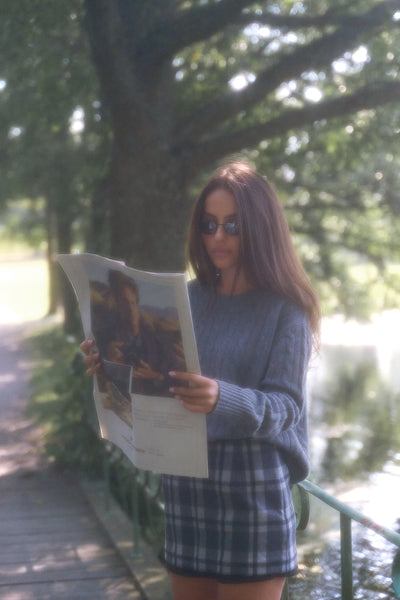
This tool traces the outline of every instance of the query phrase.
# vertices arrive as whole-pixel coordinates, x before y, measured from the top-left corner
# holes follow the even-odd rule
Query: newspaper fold
[[[124,263],[92,254],[57,255],[58,261],[68,277],[76,293],[85,337],[94,339],[102,364],[101,368],[94,378],[94,400],[102,437],[111,441],[121,449],[136,467],[160,473],[183,476],[208,477],[206,416],[187,411],[169,390],[174,381],[169,373],[176,371],[200,372],[185,275],[152,273],[127,267]]]

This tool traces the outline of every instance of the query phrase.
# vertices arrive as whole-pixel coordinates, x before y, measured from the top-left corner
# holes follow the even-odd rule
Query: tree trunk
[[[47,248],[47,263],[49,283],[49,307],[48,312],[51,316],[55,314],[60,304],[60,292],[57,273],[57,266],[55,263],[55,252],[56,254],[55,245],[56,241],[54,232],[55,230],[55,215],[51,209],[48,200],[46,202],[46,226]]]
[[[60,266],[57,264],[55,269],[56,273],[56,279],[60,292],[64,314],[64,329],[66,333],[76,333],[79,321],[77,303],[74,291],[69,281]],[[72,240],[72,223],[70,218],[58,212],[56,221],[57,233],[57,238],[58,252],[61,254],[68,254],[71,252]],[[67,193],[64,199],[65,205],[67,207],[70,200]]]
[[[152,3],[143,3],[86,0],[86,21],[94,59],[113,126],[114,140],[109,178],[110,188],[111,255],[141,269],[167,271],[184,269],[184,246],[189,208],[186,192],[184,157],[174,149],[176,120],[174,90],[175,78],[170,59],[149,64],[148,54],[141,51],[140,42],[156,23],[166,22],[175,9],[174,3],[158,0]]]
[[[141,269],[157,271],[166,271],[185,270],[184,249],[190,206],[180,161],[169,157],[151,157],[147,160],[145,155],[130,154],[116,149],[111,169],[112,185],[111,219],[111,249],[113,257],[125,260],[127,264]]]
[[[85,242],[85,247],[88,252],[108,256],[110,255],[110,206],[112,202],[112,196],[110,186],[109,176],[104,176],[96,186],[92,200],[89,221],[89,225]]]

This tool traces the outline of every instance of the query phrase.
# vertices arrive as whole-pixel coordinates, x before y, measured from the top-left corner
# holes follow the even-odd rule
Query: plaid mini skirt
[[[165,556],[167,567],[173,572],[186,575],[210,577],[223,581],[253,581],[295,574],[297,566],[296,535],[296,521],[291,494],[288,469],[279,452],[274,446],[262,440],[242,439],[209,442],[209,479],[168,476],[163,477],[166,525]]]

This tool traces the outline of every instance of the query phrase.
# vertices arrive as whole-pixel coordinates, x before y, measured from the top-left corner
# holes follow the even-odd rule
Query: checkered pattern
[[[291,494],[288,469],[276,448],[263,440],[242,439],[209,442],[209,479],[164,476],[164,488],[166,523],[166,561],[171,570],[182,570],[201,575],[219,578],[252,578],[256,579],[291,574],[296,570],[297,562],[295,535],[296,526]]]

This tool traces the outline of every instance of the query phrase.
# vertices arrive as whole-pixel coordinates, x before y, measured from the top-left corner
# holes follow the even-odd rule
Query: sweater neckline
[[[218,301],[222,303],[228,303],[245,301],[249,299],[252,299],[258,296],[260,292],[260,288],[255,288],[251,290],[237,294],[222,294],[217,292],[215,296]]]
[[[266,290],[256,287],[249,291],[238,294],[228,295],[230,294],[221,294],[212,289],[208,284],[203,284],[197,281],[195,282],[199,285],[207,295],[211,295],[215,302],[219,304],[234,304],[247,301],[254,300],[262,295],[260,294],[265,294]]]

